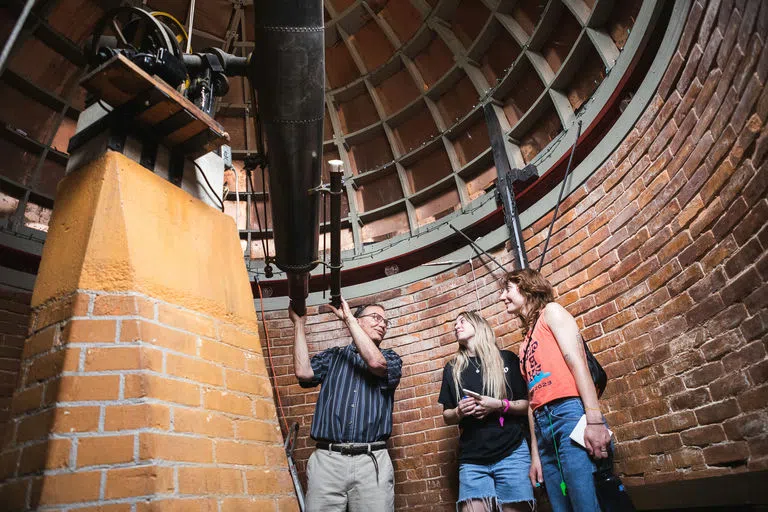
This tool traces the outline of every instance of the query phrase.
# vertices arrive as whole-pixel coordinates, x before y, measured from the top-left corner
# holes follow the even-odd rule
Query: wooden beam
[[[55,111],[60,111],[64,108],[66,104],[65,100],[53,93],[36,85],[24,77],[7,68],[0,77],[3,82],[9,86],[12,87],[31,99]],[[73,107],[68,107],[66,111],[66,116],[76,121],[80,114],[80,110]]]
[[[29,16],[25,24],[25,28],[33,35],[47,46],[63,56],[75,65],[80,67],[86,64],[85,56],[79,46],[71,40],[51,27],[51,25],[44,19],[42,14],[36,8]],[[20,12],[21,6],[17,3],[10,5],[10,10],[15,13]]]
[[[619,56],[620,52],[612,38],[605,31],[591,28],[586,28],[587,34],[601,58],[605,66],[606,71],[611,69],[614,65]]]
[[[19,148],[33,153],[39,156],[47,147],[49,150],[46,158],[63,166],[66,166],[68,159],[68,155],[57,150],[49,147],[42,143],[4,124],[0,126],[0,137],[10,142]]]

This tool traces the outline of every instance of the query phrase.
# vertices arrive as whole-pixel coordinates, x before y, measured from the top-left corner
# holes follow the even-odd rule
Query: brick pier
[[[297,510],[297,503],[284,452],[270,384],[259,339],[251,294],[233,221],[117,153],[108,153],[104,158],[68,176],[62,183],[33,297],[29,335],[24,344],[19,376],[0,454],[0,502],[5,510],[136,512],[162,511],[207,512],[251,510]]]

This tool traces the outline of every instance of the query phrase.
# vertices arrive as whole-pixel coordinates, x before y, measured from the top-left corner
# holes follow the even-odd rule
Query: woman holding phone
[[[438,401],[444,406],[443,417],[446,424],[458,424],[460,428],[459,449],[459,492],[458,509],[463,512],[491,511],[500,509],[505,512],[529,511],[534,509],[533,489],[529,480],[530,454],[525,438],[528,408],[527,393],[520,371],[519,358],[513,352],[498,350],[494,333],[487,321],[474,312],[462,312],[455,321],[454,328],[458,342],[458,350],[444,369],[441,389]]]
[[[522,269],[508,273],[500,299],[506,307],[507,312],[520,317],[524,328],[524,338],[520,348],[523,371],[527,381],[533,447],[530,479],[537,484],[544,481],[554,512],[600,511],[593,479],[594,460],[608,457],[610,435],[600,410],[596,391],[587,365],[585,353],[577,325],[573,317],[561,306],[555,302],[552,286],[539,272],[531,269]],[[586,418],[583,448],[570,439],[570,435],[584,414]]]

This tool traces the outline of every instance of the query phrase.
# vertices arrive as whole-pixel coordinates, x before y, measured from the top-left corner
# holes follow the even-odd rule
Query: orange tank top
[[[541,313],[531,335],[526,337],[520,347],[519,355],[521,363],[521,372],[525,377],[527,383],[530,407],[534,410],[540,406],[561,398],[572,397],[578,397],[579,395],[575,380],[563,356],[556,339]],[[527,362],[524,362],[523,358],[527,356]]]

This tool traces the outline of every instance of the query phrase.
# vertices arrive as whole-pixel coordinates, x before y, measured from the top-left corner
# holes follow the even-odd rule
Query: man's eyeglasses
[[[389,320],[388,320],[379,314],[377,313],[369,313],[371,314],[361,315],[357,318],[370,317],[376,322],[379,323],[383,323],[385,327],[389,327]]]

